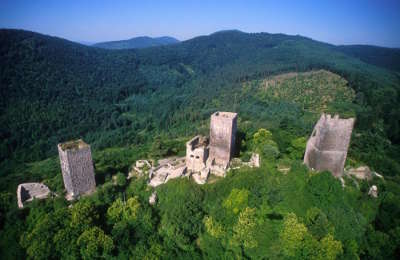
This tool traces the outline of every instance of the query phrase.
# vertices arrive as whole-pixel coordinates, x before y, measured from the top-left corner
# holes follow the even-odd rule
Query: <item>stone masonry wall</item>
[[[208,142],[204,137],[200,136],[196,136],[190,140],[186,143],[186,165],[188,170],[194,172],[199,172],[206,167],[206,162],[208,158],[209,153]]]
[[[34,199],[42,199],[47,198],[50,194],[51,193],[49,188],[45,185],[41,183],[23,183],[18,185],[17,190],[17,198],[18,206],[19,208],[23,208],[25,203]]]
[[[229,112],[216,112],[211,116],[210,131],[210,153],[209,158],[217,164],[222,165],[225,167],[228,165],[234,151],[235,139],[236,135],[237,123],[237,114]]]
[[[93,164],[92,159],[91,153],[90,146],[85,144],[83,147],[74,148],[70,149],[63,149],[61,144],[59,144],[58,147],[59,154],[64,183],[67,192],[71,197],[75,197],[83,194],[87,194],[93,192],[96,187]]]
[[[329,170],[334,176],[339,177],[343,174],[343,170],[354,124],[355,118],[345,119],[340,119],[337,115],[333,118],[328,114],[322,114],[313,131],[312,134],[307,143],[304,159],[304,163],[309,167],[318,171]]]

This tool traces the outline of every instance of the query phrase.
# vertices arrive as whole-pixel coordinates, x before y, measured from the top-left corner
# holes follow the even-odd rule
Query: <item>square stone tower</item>
[[[211,115],[210,132],[210,149],[209,160],[211,160],[211,164],[216,164],[221,166],[226,169],[228,166],[234,151],[235,141],[237,126],[237,113],[227,112],[217,112]]]
[[[84,140],[78,139],[80,140],[71,141],[59,144],[58,145],[58,149],[60,161],[64,184],[67,191],[67,199],[74,199],[80,195],[92,193],[96,187],[93,164],[92,159],[90,146],[83,141]]]
[[[332,118],[330,114],[322,114],[313,131],[307,143],[304,159],[304,163],[309,167],[318,171],[328,170],[336,177],[342,176],[352,132],[355,120],[354,118],[344,119],[340,119],[338,115],[336,115]]]

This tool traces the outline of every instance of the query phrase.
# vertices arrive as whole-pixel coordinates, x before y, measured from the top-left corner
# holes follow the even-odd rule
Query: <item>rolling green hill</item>
[[[399,143],[399,77],[391,72],[362,62],[338,52],[332,51],[331,46],[302,37],[263,33],[249,34],[237,31],[226,31],[200,37],[174,45],[148,49],[111,51],[84,46],[60,39],[25,31],[0,30],[1,84],[1,150],[0,157],[2,161],[10,157],[32,161],[56,153],[55,144],[60,141],[81,136],[96,146],[105,147],[112,143],[135,143],[138,138],[139,129],[165,130],[190,118],[195,121],[205,119],[211,110],[220,109],[232,110],[234,104],[224,101],[232,97],[242,82],[292,71],[307,71],[311,69],[326,69],[341,75],[356,92],[356,101],[369,112],[359,111],[358,128],[371,129],[373,123],[383,119],[387,137],[394,143]],[[220,97],[218,107],[210,102]]]
[[[107,49],[126,49],[139,48],[137,49],[144,48],[153,47],[179,43],[179,40],[169,36],[157,37],[154,38],[146,36],[141,36],[143,37],[136,37],[126,40],[114,41],[102,42],[94,44],[91,46]]]
[[[223,31],[170,45],[139,49],[110,50],[80,45],[63,39],[20,30],[0,30],[0,251],[4,259],[27,258],[49,259],[63,257],[81,257],[188,258],[294,258],[395,259],[398,253],[400,198],[399,190],[400,162],[400,77],[391,63],[366,60],[335,46],[300,36],[232,31]],[[159,202],[154,208],[148,205],[149,190],[145,178],[133,178],[126,183],[113,185],[112,176],[126,174],[134,160],[146,158],[153,159],[184,154],[184,142],[196,134],[208,134],[209,115],[217,110],[239,112],[237,156],[245,160],[255,150],[261,152],[262,168],[233,170],[225,179],[216,179],[214,183],[199,187],[189,180],[177,180],[157,188]],[[338,113],[345,117],[356,115],[357,120],[346,166],[366,165],[385,176],[385,180],[361,181],[346,180],[345,189],[328,173],[315,174],[301,165],[305,142],[321,112]],[[42,181],[59,194],[64,193],[56,149],[56,143],[82,137],[92,148],[96,172],[97,192],[68,208],[62,196],[33,203],[22,211],[17,211],[14,193],[19,182]],[[379,186],[379,199],[371,199],[367,194],[372,183]],[[271,139],[255,141],[259,129],[267,129]],[[279,172],[279,164],[289,169],[286,175]],[[293,241],[290,234],[295,231],[299,240]]]

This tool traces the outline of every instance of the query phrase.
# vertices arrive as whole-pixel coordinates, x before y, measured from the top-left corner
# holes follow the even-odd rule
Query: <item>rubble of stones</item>
[[[206,184],[210,174],[222,177],[224,177],[227,171],[245,166],[252,167],[260,167],[260,156],[257,154],[253,154],[249,162],[243,162],[238,158],[232,159],[234,149],[237,125],[237,114],[229,112],[216,112],[211,116],[210,129],[210,138],[199,135],[194,137],[186,143],[186,157],[172,157],[159,160],[155,165],[146,160],[139,160],[131,168],[128,179],[135,175],[140,176],[148,174],[149,182],[149,186],[156,187],[167,182],[172,179],[185,177],[193,179],[197,184]],[[150,203],[155,203],[156,195],[154,192],[149,200]]]

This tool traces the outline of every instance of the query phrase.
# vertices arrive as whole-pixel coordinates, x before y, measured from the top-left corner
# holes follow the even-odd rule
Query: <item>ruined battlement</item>
[[[73,150],[77,150],[89,147],[89,145],[85,143],[82,139],[76,139],[78,140],[67,141],[69,142],[62,143],[58,145],[60,149],[64,150],[62,151]]]
[[[352,132],[355,120],[354,118],[344,119],[340,119],[338,115],[332,116],[328,114],[322,114],[313,131],[307,143],[304,159],[304,163],[309,167],[319,171],[326,170],[331,171],[334,176],[338,177],[342,175]]]
[[[226,168],[229,163],[234,151],[235,140],[237,127],[237,113],[227,112],[216,112],[211,116],[210,129],[210,160],[215,164],[220,165]]]
[[[199,172],[206,167],[206,162],[208,158],[209,154],[208,142],[208,138],[198,135],[193,138],[186,143],[186,165],[188,170],[194,172]]]
[[[90,194],[95,190],[96,186],[94,174],[94,170],[90,146],[80,139],[59,144],[58,145],[58,149],[62,173],[65,187],[67,191],[67,198],[74,198],[84,194]]]

